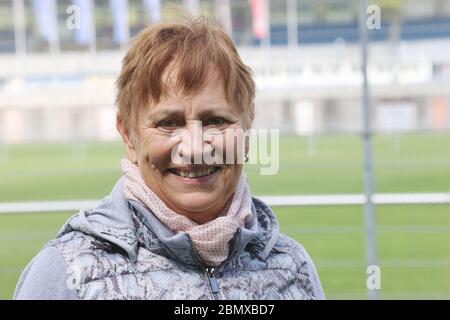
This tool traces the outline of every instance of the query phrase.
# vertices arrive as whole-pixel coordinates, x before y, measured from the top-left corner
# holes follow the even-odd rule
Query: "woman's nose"
[[[195,164],[203,164],[204,160],[204,155],[208,152],[212,152],[211,139],[204,135],[201,121],[196,120],[188,121],[185,129],[183,133],[179,148],[179,154],[182,158],[184,163]]]

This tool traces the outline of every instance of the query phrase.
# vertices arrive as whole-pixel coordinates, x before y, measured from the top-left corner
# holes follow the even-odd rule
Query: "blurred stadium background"
[[[266,196],[326,196],[306,203],[292,197],[278,198],[279,203],[275,208],[283,231],[303,243],[315,262],[327,297],[338,299],[367,299],[364,212],[363,202],[354,199],[363,194],[362,85],[358,22],[359,0],[199,0],[195,1],[97,0],[0,0],[0,299],[10,299],[21,271],[46,242],[54,237],[61,225],[76,210],[38,209],[24,214],[24,204],[43,201],[98,200],[107,194],[120,174],[119,161],[124,155],[115,126],[114,83],[130,38],[155,19],[180,15],[180,7],[218,21],[232,35],[244,60],[254,71],[258,89],[255,127],[280,129],[280,172],[273,176],[260,176],[257,166],[247,165],[246,169],[254,195]],[[382,200],[376,205],[377,253],[381,274],[380,299],[450,299],[450,0],[376,0],[368,2],[381,10],[381,26],[369,31],[369,74],[374,138],[374,188],[376,193],[397,199],[391,205]],[[72,20],[78,12],[82,20]]]

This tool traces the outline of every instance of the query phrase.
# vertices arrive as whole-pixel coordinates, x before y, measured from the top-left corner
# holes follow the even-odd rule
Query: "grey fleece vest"
[[[50,242],[48,246],[56,247],[65,259],[69,274],[67,284],[70,289],[75,289],[80,299],[310,299],[323,298],[322,290],[313,264],[305,250],[295,241],[279,233],[278,224],[272,211],[262,202],[253,197],[253,222],[237,231],[230,245],[230,254],[227,260],[215,268],[205,266],[195,251],[189,236],[185,233],[174,233],[162,224],[153,214],[136,202],[126,200],[121,192],[121,181],[97,209],[90,212],[82,211],[70,219],[62,229],[56,239]]]

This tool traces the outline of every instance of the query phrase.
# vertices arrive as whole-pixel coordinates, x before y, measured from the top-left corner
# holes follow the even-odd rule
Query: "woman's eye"
[[[205,121],[205,126],[218,126],[223,125],[226,121],[225,119],[221,118],[210,118]]]
[[[173,128],[179,126],[179,121],[172,119],[167,119],[160,121],[157,126],[169,128]]]

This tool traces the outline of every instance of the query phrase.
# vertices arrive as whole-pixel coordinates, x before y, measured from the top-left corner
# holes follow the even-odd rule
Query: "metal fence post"
[[[364,191],[366,199],[365,204],[365,214],[366,258],[367,267],[373,265],[377,265],[376,233],[375,218],[375,210],[373,200],[373,166],[372,143],[371,109],[369,91],[367,68],[368,54],[368,32],[366,23],[367,5],[367,0],[360,0],[359,20],[361,55],[361,66],[363,82],[362,85],[363,120],[363,126],[362,130],[364,155],[363,161],[364,175]],[[368,288],[368,295],[369,299],[378,299],[378,290]]]

